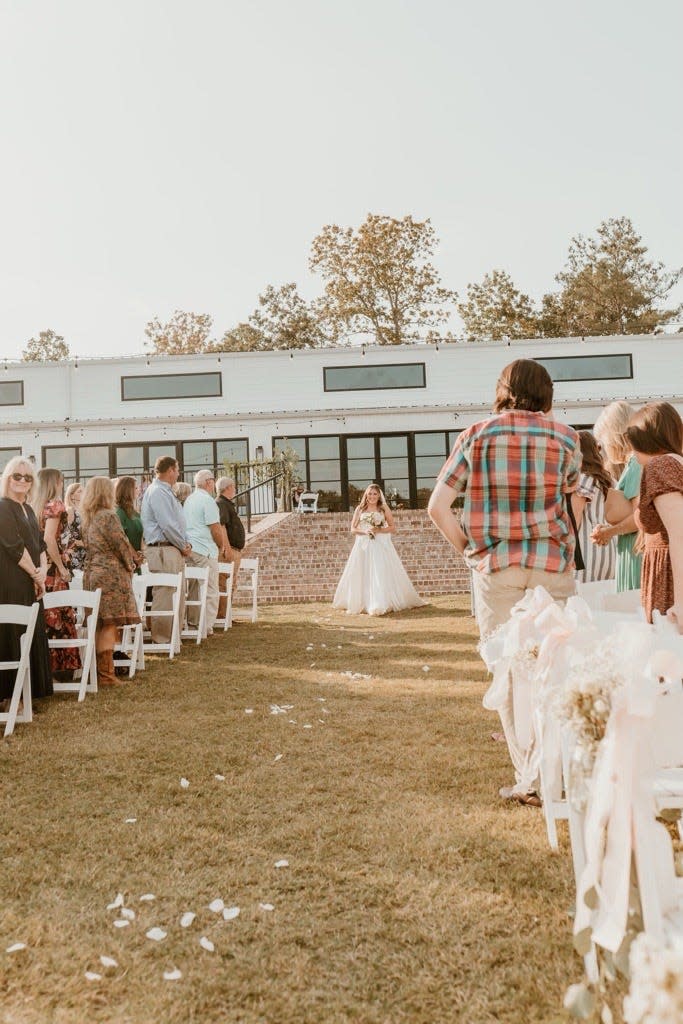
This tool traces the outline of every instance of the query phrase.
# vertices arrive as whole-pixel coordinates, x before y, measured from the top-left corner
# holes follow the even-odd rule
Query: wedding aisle
[[[0,744],[3,853],[0,862],[0,1021],[27,1024],[94,1022],[181,1024],[438,1024],[442,1022],[528,1024],[558,1020],[566,983],[581,971],[571,943],[572,875],[564,831],[559,856],[550,854],[540,811],[498,802],[497,787],[510,781],[505,747],[489,739],[497,720],[480,705],[486,685],[466,598],[437,598],[431,606],[380,619],[334,613],[327,605],[266,608],[257,626],[243,624],[200,648],[186,647],[179,661],[153,660],[138,682],[79,704],[67,697],[50,702],[34,723]],[[16,942],[27,948],[5,953]]]

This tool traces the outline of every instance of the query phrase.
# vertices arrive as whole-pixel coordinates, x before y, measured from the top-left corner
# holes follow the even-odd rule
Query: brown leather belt
[[[169,542],[153,542],[145,546],[150,547],[167,546],[174,547],[176,546]]]

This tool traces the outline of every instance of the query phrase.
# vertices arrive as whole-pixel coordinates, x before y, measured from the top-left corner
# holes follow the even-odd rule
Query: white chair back
[[[58,608],[73,608],[82,625],[77,627],[78,636],[74,639],[48,639],[48,647],[52,650],[77,648],[81,661],[80,680],[75,679],[69,682],[53,682],[54,692],[77,692],[79,702],[84,701],[86,693],[97,693],[97,673],[95,653],[95,638],[101,594],[100,588],[94,591],[75,589],[46,593],[43,598],[43,605],[46,610]]]
[[[317,513],[319,496],[318,492],[303,492],[300,496],[297,508],[298,513]]]
[[[576,587],[578,597],[582,598],[593,611],[603,611],[604,597],[616,594],[616,578],[608,580],[587,582],[585,583],[577,582]]]
[[[232,603],[232,619],[256,622],[258,618],[258,584],[259,558],[242,558],[239,567],[234,595],[238,603]],[[240,598],[244,600],[244,605],[239,603]]]
[[[186,566],[184,576],[186,583],[185,618],[181,632],[181,638],[195,639],[198,646],[207,635],[206,622],[209,573],[209,567],[202,567]],[[199,608],[198,621],[196,627],[189,623],[188,609]]]
[[[219,605],[224,598],[226,603],[226,609],[224,617],[216,619],[215,627],[223,626],[224,631],[232,627],[232,600],[233,578],[234,567],[233,563],[225,563],[221,562],[218,564],[219,582]],[[225,583],[225,590],[221,589],[221,584],[224,579]]]
[[[181,601],[181,589],[183,585],[183,573],[158,573],[154,572],[134,577],[134,587],[145,593],[144,606],[144,616],[145,620],[150,617],[159,618],[169,617],[172,621],[171,637],[169,643],[158,643],[145,638],[143,648],[145,652],[154,653],[167,653],[171,660],[180,646],[180,624],[179,617]],[[152,614],[152,601],[147,600],[146,593],[148,588],[168,588],[172,590],[172,606],[170,610],[155,609]],[[145,627],[145,636],[149,633]]]
[[[4,737],[13,733],[16,722],[27,723],[32,721],[31,681],[30,676],[30,652],[40,605],[36,602],[29,606],[8,604],[0,606],[0,624],[5,625],[25,626],[24,631],[20,639],[20,656],[18,660],[0,661],[0,670],[15,670],[16,674],[8,711],[0,713],[0,723],[5,722]],[[23,710],[19,711],[19,704],[23,697]]]
[[[146,589],[135,582],[140,579],[140,575],[136,573],[133,577],[133,594],[141,622],[134,625],[127,625],[122,628],[120,641],[116,643],[114,650],[114,668],[128,668],[128,678],[132,680],[138,670],[144,670],[145,666],[144,653],[144,624]]]
[[[641,591],[638,589],[625,591],[618,593],[604,594],[602,602],[602,611],[607,612],[617,612],[623,614],[637,615],[640,619],[644,618],[641,600]]]

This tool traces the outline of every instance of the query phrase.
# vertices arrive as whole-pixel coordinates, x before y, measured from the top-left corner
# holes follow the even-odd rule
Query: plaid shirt
[[[452,451],[439,475],[439,480],[465,496],[462,526],[469,540],[465,554],[469,565],[489,574],[513,565],[562,573],[573,563],[574,537],[566,510],[565,495],[576,488],[581,466],[581,455],[578,436],[574,429],[558,422],[543,413],[509,410],[471,426],[459,435]]]

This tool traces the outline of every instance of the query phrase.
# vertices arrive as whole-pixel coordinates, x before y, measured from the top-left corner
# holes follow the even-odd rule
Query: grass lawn
[[[319,604],[265,608],[259,625],[240,624],[198,648],[186,644],[179,660],[148,659],[148,669],[131,684],[76,703],[71,695],[46,701],[33,726],[18,726],[14,736],[0,743],[2,854],[0,861],[0,1019],[7,1024],[102,1022],[157,1024],[439,1024],[443,1022],[525,1024],[558,1020],[565,986],[581,976],[581,964],[572,951],[569,911],[574,895],[566,835],[560,856],[550,854],[539,809],[500,805],[496,790],[511,781],[505,746],[488,738],[498,720],[480,706],[486,683],[465,598],[436,598],[429,607],[380,619],[346,616]],[[135,916],[125,928],[113,927],[121,911],[106,909],[119,892]],[[231,921],[207,908],[218,897],[241,913]],[[153,926],[168,932],[160,943],[145,937]],[[180,927],[181,914],[197,914],[189,928]],[[7,955],[8,945],[25,942],[27,949]],[[119,966],[104,968],[99,956],[114,958]],[[175,968],[183,977],[170,982],[162,976]],[[215,944],[213,953],[199,946],[201,936]],[[283,713],[271,714],[271,705],[294,705]],[[103,976],[87,981],[86,970]]]

